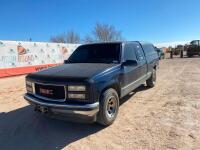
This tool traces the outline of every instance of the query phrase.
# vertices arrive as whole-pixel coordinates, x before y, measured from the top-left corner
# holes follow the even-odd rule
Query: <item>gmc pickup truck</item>
[[[97,122],[103,125],[107,126],[112,124],[116,118],[118,113],[120,99],[144,83],[149,87],[154,87],[156,80],[156,70],[158,69],[159,59],[157,52],[152,44],[134,41],[136,42],[118,42],[96,43],[83,45],[79,46],[64,64],[34,73],[32,73],[26,76],[26,85],[27,93],[23,96],[30,104],[34,106],[35,110],[51,116],[62,116],[68,119],[73,119],[76,121]]]

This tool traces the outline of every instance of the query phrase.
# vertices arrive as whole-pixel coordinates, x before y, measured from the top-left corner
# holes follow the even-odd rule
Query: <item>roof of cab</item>
[[[137,42],[143,45],[146,44],[150,44],[152,43],[141,41],[114,41],[110,42],[98,42],[83,44],[84,45],[89,45],[102,44],[121,44],[125,43],[125,44],[133,42]]]

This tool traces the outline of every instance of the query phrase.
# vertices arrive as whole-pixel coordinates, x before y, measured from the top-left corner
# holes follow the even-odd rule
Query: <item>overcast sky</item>
[[[178,41],[189,41],[193,39],[200,39],[200,0],[53,0],[1,0],[1,7],[0,12],[1,16],[0,25],[0,40],[26,40],[30,38],[34,41],[49,41],[50,36],[64,32],[72,29],[80,34],[83,38],[85,35],[90,33],[96,22],[112,24],[118,29],[122,31],[123,37],[127,40],[138,40],[147,41],[155,43],[162,43]]]

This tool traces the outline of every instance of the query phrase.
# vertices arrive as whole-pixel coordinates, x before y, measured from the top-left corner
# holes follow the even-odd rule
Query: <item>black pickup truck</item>
[[[94,122],[96,121],[101,124],[107,126],[113,123],[117,116],[118,112],[120,99],[138,87],[146,81],[147,87],[154,87],[156,80],[156,72],[159,62],[159,57],[153,45],[148,43],[140,42],[134,41],[136,42],[119,42],[97,43],[83,45],[79,46],[71,56],[61,66],[54,67],[38,72],[30,74],[26,76],[26,85],[27,93],[23,96],[30,104],[34,106],[35,110],[52,116],[62,116],[68,119],[74,119],[80,121]]]

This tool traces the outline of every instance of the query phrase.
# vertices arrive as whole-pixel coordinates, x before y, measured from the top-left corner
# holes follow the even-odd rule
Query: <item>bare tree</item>
[[[116,41],[123,40],[121,33],[121,31],[117,30],[113,25],[97,23],[91,33],[91,34],[86,35],[84,39],[82,40],[80,38],[79,34],[78,34],[72,30],[68,31],[67,33],[63,33],[55,36],[52,36],[50,39],[51,42],[62,43],[81,43],[81,41],[83,41],[85,43],[99,42],[112,41]]]
[[[92,36],[88,35],[87,34],[83,40],[84,43],[91,43],[95,41]]]
[[[65,36],[65,34],[63,33],[61,34],[60,34],[56,36],[52,36],[50,39],[51,42],[58,43],[66,43]]]
[[[68,31],[67,34],[63,33],[56,36],[52,36],[50,39],[51,42],[60,43],[80,43],[80,37],[77,33],[72,30],[70,31]]]
[[[122,40],[121,32],[115,29],[115,27],[111,25],[107,24],[103,24],[97,23],[94,28],[93,33],[94,37],[96,41],[101,41],[99,42],[104,41],[102,42],[109,41],[115,41]]]
[[[80,36],[72,30],[70,31],[66,34],[66,43],[80,43]]]

